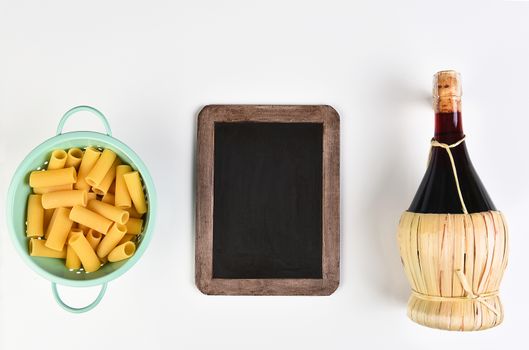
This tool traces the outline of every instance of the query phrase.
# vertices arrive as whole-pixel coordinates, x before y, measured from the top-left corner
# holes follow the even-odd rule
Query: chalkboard
[[[326,106],[207,106],[200,112],[198,123],[196,281],[200,290],[207,294],[300,295],[329,295],[336,289],[339,281],[339,118],[333,108]]]

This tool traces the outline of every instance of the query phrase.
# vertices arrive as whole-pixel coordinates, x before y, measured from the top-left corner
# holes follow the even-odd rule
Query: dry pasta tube
[[[82,190],[70,190],[68,191],[63,191],[53,192],[47,193],[42,195],[42,204],[43,208],[47,209],[63,207],[72,207],[76,205],[86,206],[88,201],[87,198],[88,196],[86,191]]]
[[[129,242],[124,243],[116,247],[109,253],[108,257],[108,261],[111,262],[115,262],[130,258],[134,253],[136,249],[136,247],[134,243],[129,241]]]
[[[113,164],[117,157],[115,153],[109,149],[105,149],[95,164],[86,177],[85,180],[87,184],[93,187],[99,185],[102,181],[107,173],[111,168]]]
[[[142,231],[143,223],[143,219],[131,218],[130,217],[126,224],[127,228],[127,234],[131,234],[136,235],[140,234]]]
[[[129,212],[129,217],[132,218],[142,218],[143,214],[138,213],[134,206],[129,207],[131,208],[123,209]]]
[[[47,187],[39,187],[33,188],[33,192],[36,194],[43,194],[52,192],[68,190],[72,190],[73,188],[73,184],[66,184],[64,185],[53,186]]]
[[[67,153],[63,150],[57,149],[59,150],[54,150],[51,155],[48,163],[47,170],[51,170],[60,169],[64,168],[67,158]]]
[[[78,179],[75,185],[75,189],[81,189],[88,190],[91,186],[86,183],[85,179],[88,174],[94,166],[102,153],[92,147],[88,147],[85,151],[79,167],[78,175]]]
[[[43,196],[36,194],[30,194],[28,198],[27,215],[27,226],[26,233],[27,237],[42,237],[44,234],[44,209],[42,206],[41,197]]]
[[[31,238],[29,242],[29,252],[30,256],[36,257],[40,257],[57,258],[62,259],[66,258],[66,249],[63,247],[62,251],[57,251],[49,248],[45,246],[46,240],[42,240],[34,238]]]
[[[88,202],[87,209],[91,210],[96,213],[99,214],[108,219],[123,225],[126,224],[129,219],[129,213],[126,211],[115,207],[115,206],[97,200],[93,200]]]
[[[101,201],[108,204],[113,205],[115,205],[115,195],[109,192],[108,192],[102,197]]]
[[[66,258],[65,265],[68,269],[75,270],[79,269],[81,266],[81,262],[79,258],[73,249],[69,244],[67,244],[66,251]],[[72,229],[69,234],[68,239],[68,240],[75,235],[83,235],[83,231],[78,229]]]
[[[102,238],[103,235],[100,233],[92,229],[90,229],[87,234],[86,237],[90,245],[95,252],[97,246],[100,242]]]
[[[30,173],[29,183],[32,188],[41,187],[46,187],[63,185],[75,183],[77,178],[75,168],[69,167],[70,168],[57,169],[53,170],[41,171],[34,171]]]
[[[54,212],[52,217],[48,228],[47,233],[46,247],[59,251],[63,250],[65,243],[72,226],[73,222],[69,219],[70,209],[64,208],[57,208]]]
[[[124,180],[123,175],[132,171],[131,167],[128,165],[120,165],[116,167],[115,194],[115,206],[121,208],[131,208],[131,198]]]
[[[70,219],[73,221],[93,229],[104,234],[107,232],[112,224],[112,221],[92,211],[81,206],[74,206],[70,214]]]
[[[99,195],[105,195],[108,191],[115,178],[117,164],[118,166],[121,162],[119,158],[116,158],[112,166],[103,179],[99,185],[96,185],[92,187],[92,191]]]
[[[123,175],[127,188],[136,209],[138,213],[143,214],[147,212],[147,207],[143,190],[139,174],[137,171],[135,171]]]
[[[73,167],[77,170],[79,168],[81,161],[83,157],[83,152],[81,149],[77,148],[72,148],[68,150],[67,155],[65,166],[66,167]]]
[[[118,243],[118,245],[120,245],[124,243],[132,240],[136,238],[138,236],[136,235],[127,233]]]
[[[88,192],[87,195],[87,199],[88,201],[97,199],[97,194],[93,192]]]
[[[104,258],[109,254],[112,249],[114,249],[126,233],[126,226],[116,223],[114,223],[108,232],[98,245],[97,250],[97,254],[99,258]]]
[[[73,249],[81,261],[82,265],[84,269],[88,273],[97,271],[101,266],[101,264],[96,254],[92,248],[84,235],[75,235],[68,240],[69,244]]]
[[[78,270],[81,266],[81,262],[79,258],[73,249],[70,245],[67,245],[65,249],[66,249],[66,258],[65,265],[68,269],[73,270]]]

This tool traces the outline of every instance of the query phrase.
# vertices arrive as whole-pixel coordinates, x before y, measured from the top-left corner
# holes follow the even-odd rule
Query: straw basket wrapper
[[[503,319],[503,309],[498,294],[499,286],[507,263],[508,241],[508,229],[503,215],[497,210],[470,214],[433,214],[406,212],[401,216],[398,232],[398,239],[403,266],[412,289],[412,293],[408,305],[408,316],[414,321],[425,326],[449,330],[471,331],[491,328],[501,323]]]

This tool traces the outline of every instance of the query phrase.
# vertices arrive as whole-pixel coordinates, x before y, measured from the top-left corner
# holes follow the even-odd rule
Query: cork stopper
[[[434,104],[434,108],[436,112],[447,113],[461,111],[461,98],[462,94],[461,77],[459,73],[453,70],[447,70],[443,71],[440,71],[435,74],[433,80],[433,89],[432,89]]]

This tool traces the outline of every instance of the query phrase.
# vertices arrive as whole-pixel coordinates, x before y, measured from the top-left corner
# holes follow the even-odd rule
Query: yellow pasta
[[[71,211],[70,215],[70,219],[73,221],[86,226],[104,234],[106,234],[112,224],[112,221],[92,211],[81,206],[74,206]]]
[[[88,174],[92,169],[102,153],[92,147],[88,147],[85,151],[79,167],[78,178],[74,188],[88,190],[91,186],[87,183],[86,183],[85,179]]]
[[[140,234],[142,232],[143,220],[144,219],[132,218],[128,218],[130,219],[126,222],[127,230],[127,234],[131,234],[136,235]]]
[[[102,238],[102,234],[92,229],[90,229],[87,234],[86,237],[90,245],[95,252],[97,246],[101,240]]]
[[[36,194],[43,194],[52,192],[68,190],[72,190],[73,188],[73,184],[66,184],[64,185],[53,186],[47,187],[39,187],[33,188],[33,192]]]
[[[84,151],[80,148],[71,148],[67,151],[60,149],[52,151],[46,170],[30,172],[29,183],[33,193],[28,196],[28,203],[26,215],[26,234],[29,239],[29,255],[37,257],[45,257],[65,259],[65,267],[71,271],[77,270],[83,267],[87,273],[97,271],[104,263],[120,261],[131,257],[136,252],[136,242],[140,241],[139,236],[142,232],[144,221],[142,217],[148,210],[141,177],[138,171],[133,171],[130,165],[122,164],[120,158],[110,149],[99,150],[88,146]]]
[[[138,213],[143,214],[147,212],[147,207],[143,190],[139,174],[137,171],[135,171],[123,175],[124,180],[133,203]]]
[[[77,148],[72,148],[68,150],[67,155],[65,166],[66,167],[73,167],[77,170],[79,168],[81,161],[83,157],[83,152],[81,149]]]
[[[108,192],[102,197],[101,201],[105,203],[112,204],[110,205],[115,205],[115,195],[109,192]]]
[[[76,205],[85,206],[87,205],[87,192],[83,190],[70,190],[68,191],[63,191],[53,192],[47,193],[42,195],[42,205],[44,209],[48,209],[62,207],[72,207]]]
[[[129,213],[126,211],[115,207],[115,206],[97,200],[93,200],[88,202],[87,209],[91,210],[96,213],[99,214],[108,219],[123,225],[126,224],[129,219]]]
[[[131,198],[124,180],[123,175],[132,171],[131,167],[128,165],[120,165],[116,167],[115,194],[115,206],[121,208],[131,208]]]
[[[63,250],[67,237],[71,229],[73,222],[69,219],[70,209],[64,208],[57,208],[54,212],[49,225],[47,232],[47,239],[45,244],[48,248],[59,251]]]
[[[117,246],[109,253],[108,257],[108,261],[111,262],[115,262],[130,258],[134,253],[136,249],[136,247],[134,243],[129,241]]]
[[[80,259],[77,255],[72,247],[68,244],[67,243],[66,252],[66,258],[65,265],[68,269],[72,270],[76,270],[80,268],[81,267],[81,263]],[[75,235],[83,235],[83,231],[79,229],[73,229],[73,227],[68,236],[68,240]]]
[[[79,235],[75,235],[69,239],[69,244],[73,249],[81,261],[83,267],[85,271],[89,273],[97,271],[101,266],[101,264],[96,254],[92,248],[84,235],[80,234]]]
[[[58,251],[48,248],[45,244],[47,240],[42,240],[34,238],[31,238],[29,242],[29,252],[30,256],[37,257],[57,258],[62,259],[66,259],[66,250],[63,246],[63,250]]]
[[[97,254],[99,258],[104,258],[109,254],[111,250],[115,248],[116,246],[126,233],[126,226],[116,223],[114,223],[103,239],[102,239],[97,248]]]
[[[32,188],[41,187],[46,187],[63,185],[75,183],[77,177],[75,168],[71,167],[69,168],[57,169],[53,170],[41,171],[34,171],[30,173],[29,183]]]
[[[126,233],[123,238],[118,243],[118,245],[120,245],[126,242],[133,240],[138,236],[136,235]]]
[[[48,163],[47,170],[51,170],[60,169],[64,168],[67,158],[67,153],[63,150],[57,149],[59,150],[54,150],[51,155]]]
[[[113,164],[117,157],[115,153],[109,149],[105,149],[95,164],[86,177],[85,180],[92,187],[100,185],[108,171],[111,169]]]
[[[42,237],[44,234],[44,209],[42,206],[41,197],[43,196],[36,194],[30,194],[28,199],[27,214],[27,226],[26,233],[27,237]]]
[[[99,195],[105,195],[108,191],[115,178],[116,170],[116,168],[121,162],[119,158],[116,158],[112,166],[107,173],[99,185],[96,185],[92,187],[92,191]]]

